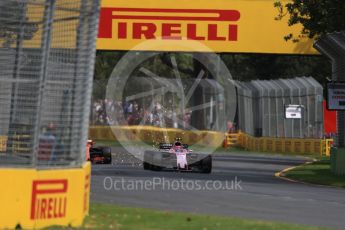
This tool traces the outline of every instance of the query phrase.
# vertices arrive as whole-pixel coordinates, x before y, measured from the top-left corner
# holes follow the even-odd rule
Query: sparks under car
[[[212,159],[211,155],[207,154],[200,153],[196,153],[189,149],[187,144],[183,144],[179,139],[172,144],[170,143],[164,143],[160,144],[158,149],[154,151],[145,151],[144,155],[144,159],[143,166],[145,170],[153,170],[172,169],[180,171],[195,171],[205,173],[211,173],[212,169]]]

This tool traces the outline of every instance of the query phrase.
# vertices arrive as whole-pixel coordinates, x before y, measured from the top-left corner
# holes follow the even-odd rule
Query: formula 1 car
[[[111,148],[109,147],[95,146],[95,142],[91,140],[88,140],[87,147],[87,152],[86,159],[90,161],[92,162],[90,163],[107,164],[111,164],[112,161]]]
[[[181,143],[180,138],[172,144],[170,143],[163,143],[159,144],[158,150],[154,151],[144,151],[144,159],[143,166],[145,170],[153,170],[158,171],[164,169],[173,169],[179,171],[196,171],[204,173],[211,173],[212,169],[212,158],[210,154],[195,153],[191,150],[188,149],[188,145]]]

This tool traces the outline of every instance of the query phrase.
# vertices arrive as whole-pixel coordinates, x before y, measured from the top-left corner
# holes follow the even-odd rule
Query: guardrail
[[[247,150],[263,152],[271,152],[286,153],[297,154],[306,153],[315,154],[319,154],[323,156],[330,156],[330,150],[334,139],[309,139],[287,138],[281,138],[259,137],[254,137],[245,133],[240,132],[238,136],[238,145],[246,149]]]
[[[177,137],[184,137],[184,142],[192,144],[197,143],[202,137],[205,140],[204,145],[213,146],[217,147],[223,138],[223,134],[218,132],[204,131],[188,131],[170,128],[164,129],[148,126],[120,126],[116,127],[104,126],[91,126],[89,130],[89,135],[90,139],[99,140],[130,141],[143,141],[149,143],[155,142],[158,143],[166,141],[172,141]],[[224,147],[226,148],[235,146],[239,146],[251,151],[289,153],[295,154],[304,153],[318,154],[326,156],[330,156],[331,148],[334,139],[308,139],[286,138],[255,137],[241,132],[238,133],[229,133],[225,134]],[[14,153],[24,152],[29,149],[23,144],[23,141],[28,135],[15,135],[12,139],[12,148]],[[0,136],[0,152],[5,152],[7,147],[7,136]],[[116,132],[116,137],[114,134]]]
[[[332,139],[323,139],[322,142],[322,152],[321,150],[322,154],[320,155],[324,155],[329,156],[331,155],[331,149],[334,142],[334,140]]]
[[[6,150],[7,140],[7,136],[0,136],[0,152],[5,152]]]
[[[225,136],[224,144],[223,147],[226,148],[237,146],[238,144],[239,133],[226,133]]]
[[[223,142],[224,138],[224,133],[212,131],[188,131],[179,129],[169,128],[162,128],[150,126],[91,126],[89,129],[89,138],[95,140],[102,140],[127,141],[141,141],[147,143],[173,142],[176,137],[182,137],[184,142],[192,145],[196,143],[201,144],[207,146],[216,147],[220,146]],[[202,143],[198,142],[202,139]]]
[[[8,149],[8,142],[11,141],[11,145],[12,153],[26,153],[30,152],[30,148],[28,146],[29,141],[27,140],[31,138],[30,135],[14,135],[9,140],[7,136],[0,136],[0,152],[6,152]]]

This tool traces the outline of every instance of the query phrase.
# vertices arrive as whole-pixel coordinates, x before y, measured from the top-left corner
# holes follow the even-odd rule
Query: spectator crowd
[[[150,125],[159,127],[160,126],[175,128],[188,128],[190,125],[191,113],[187,111],[181,116],[177,115],[176,111],[169,109],[164,108],[161,103],[157,101],[147,108],[145,108],[136,101],[115,101],[104,99],[106,100],[95,100],[92,105],[91,116],[91,125]]]

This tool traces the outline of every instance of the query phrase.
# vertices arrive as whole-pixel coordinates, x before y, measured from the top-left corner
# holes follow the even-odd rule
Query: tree
[[[303,28],[300,34],[289,34],[285,36],[285,40],[291,40],[295,42],[298,42],[300,38],[305,37],[318,39],[317,38],[322,35],[331,32],[345,30],[345,5],[343,0],[294,0],[285,4],[281,3],[284,1],[278,1],[273,4],[279,10],[279,14],[276,18],[278,21],[284,17],[289,17],[288,24],[290,26],[298,24],[302,24]]]
[[[140,68],[143,67],[154,73],[159,76],[163,76],[169,78],[173,78],[174,76],[173,67],[171,61],[171,56],[174,55],[182,78],[191,77],[193,74],[193,60],[192,55],[183,53],[176,53],[162,52],[146,60],[138,67],[133,71],[132,76],[141,77],[146,75],[140,71]],[[105,90],[109,79],[114,68],[120,59],[125,55],[126,51],[97,51],[96,56],[95,70],[94,79],[94,84],[93,95],[94,99],[101,99],[105,97]]]
[[[96,99],[104,99],[105,97],[106,88],[109,78],[110,77],[113,70],[117,63],[122,57],[125,53],[126,52],[124,52],[97,51],[96,56],[95,68],[94,79],[93,98]]]
[[[331,67],[329,61],[325,57],[317,55],[288,55],[266,54],[223,54],[222,59],[230,71],[234,79],[242,81],[246,81],[260,79],[270,79],[287,78],[307,76],[312,76],[321,83],[323,84],[327,77],[331,77]]]

